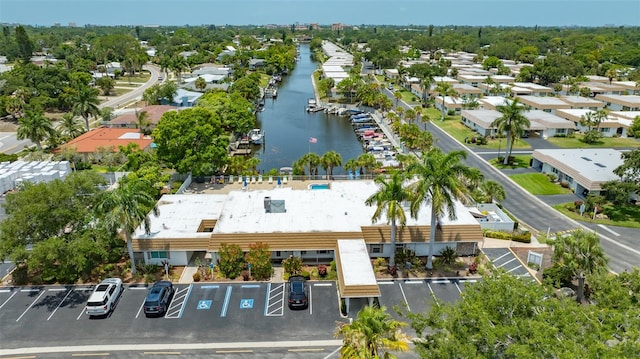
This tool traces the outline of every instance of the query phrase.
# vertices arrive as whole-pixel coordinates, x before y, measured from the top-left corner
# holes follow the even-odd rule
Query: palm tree
[[[170,68],[175,72],[177,80],[177,83],[180,84],[181,82],[181,75],[188,67],[187,61],[186,60],[183,56],[179,55],[176,55],[172,58]]]
[[[499,134],[506,132],[506,137],[507,141],[506,148],[507,154],[505,157],[503,164],[507,165],[512,152],[514,142],[520,137],[521,133],[530,127],[530,122],[522,113],[524,109],[520,104],[519,99],[517,98],[510,100],[509,105],[498,106],[497,109],[503,115],[492,122],[491,127],[497,128]]]
[[[489,197],[491,202],[498,201],[503,201],[506,197],[506,193],[503,186],[499,183],[495,181],[489,180],[485,180],[487,181],[483,181],[480,187],[481,191],[488,197]]]
[[[18,121],[17,136],[19,140],[27,139],[35,143],[38,150],[42,149],[41,142],[53,135],[55,131],[51,122],[48,118],[45,117],[41,111],[31,111],[27,110],[23,118],[22,116]]]
[[[409,122],[413,122],[416,119],[417,115],[415,110],[411,108],[410,108],[405,111],[405,117]]]
[[[583,302],[585,276],[603,272],[608,270],[607,264],[608,260],[600,244],[599,238],[596,233],[579,230],[574,232],[567,236],[557,236],[556,239],[551,241],[554,249],[553,257],[555,262],[557,263],[574,277],[578,279],[578,285],[577,302]]]
[[[395,268],[395,248],[397,228],[397,222],[403,228],[406,224],[406,214],[402,203],[411,201],[414,194],[404,187],[404,176],[402,172],[398,171],[394,171],[388,181],[385,175],[381,175],[375,178],[374,182],[379,186],[379,190],[364,201],[367,206],[377,206],[372,218],[372,224],[380,219],[384,213],[387,220],[387,224],[391,223],[390,243],[391,247],[391,252],[389,260],[389,268]]]
[[[329,179],[333,179],[333,169],[337,166],[342,166],[342,158],[340,154],[333,150],[328,152],[327,152],[320,157],[320,162],[327,173]]]
[[[136,268],[132,244],[132,234],[141,223],[144,225],[145,233],[150,235],[150,223],[149,210],[157,217],[159,211],[155,200],[148,192],[150,188],[146,188],[146,182],[139,180],[122,183],[116,188],[110,191],[106,191],[100,200],[97,207],[98,211],[103,214],[106,222],[109,226],[124,231],[127,243],[127,247],[131,262],[131,266],[132,274],[136,274]]]
[[[444,121],[445,111],[446,111],[445,104],[445,97],[450,96],[454,98],[457,98],[458,94],[457,93],[451,84],[447,82],[442,81],[437,84],[436,90],[438,93],[442,98],[442,100],[441,121]]]
[[[341,350],[341,358],[350,359],[394,358],[388,351],[409,351],[407,334],[402,333],[401,328],[407,325],[406,323],[395,320],[388,314],[384,306],[379,308],[371,306],[365,306],[358,314],[357,319],[350,323],[341,325],[336,332],[336,337],[342,337],[343,343]]]
[[[378,168],[379,164],[373,154],[369,153],[363,153],[357,157],[356,161],[359,165],[361,174],[366,175],[366,174],[371,172],[374,168]],[[363,171],[364,168],[364,173]]]
[[[408,172],[417,176],[418,180],[409,186],[416,194],[411,204],[411,214],[415,219],[422,204],[427,203],[431,205],[431,217],[428,261],[426,265],[427,270],[433,268],[434,243],[439,219],[447,214],[450,219],[456,219],[456,210],[455,199],[468,204],[470,191],[467,185],[472,183],[481,177],[482,173],[459,162],[467,156],[465,151],[454,151],[444,154],[439,148],[435,148],[423,154],[418,162],[409,165]]]
[[[309,168],[309,176],[311,177],[315,175],[317,175],[318,169],[317,171],[318,166],[320,163],[320,155],[319,157],[316,153],[310,152],[302,156],[299,161]]]
[[[197,90],[202,91],[207,87],[207,84],[205,79],[201,77],[198,77],[196,80],[194,85]]]
[[[136,109],[135,113],[136,119],[135,127],[139,129],[141,134],[147,134],[147,133],[150,123],[149,115],[147,111],[137,111]]]
[[[85,132],[81,122],[79,120],[72,112],[68,112],[63,114],[60,121],[59,126],[62,134],[64,138],[69,139],[73,139],[77,137]]]
[[[73,99],[73,113],[82,117],[85,121],[86,131],[90,131],[89,117],[93,116],[98,116],[100,112],[98,106],[99,103],[97,90],[91,87],[87,86],[81,86],[77,91]]]
[[[395,91],[393,95],[395,99],[395,106],[398,107],[399,100],[403,99],[402,98],[402,93],[399,91]]]
[[[355,172],[358,168],[358,165],[357,160],[352,158],[352,159],[347,160],[344,164],[343,167],[346,171],[351,171]]]

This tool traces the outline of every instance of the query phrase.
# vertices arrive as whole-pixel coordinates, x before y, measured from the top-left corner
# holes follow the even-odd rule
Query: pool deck
[[[233,183],[218,184],[204,183],[196,183],[194,182],[186,189],[185,194],[226,194],[232,191],[242,190],[243,184],[236,181]],[[307,190],[310,184],[325,184],[333,182],[341,182],[337,180],[330,181],[326,180],[292,180],[285,184],[281,184],[280,188],[291,188],[295,190]],[[274,179],[273,183],[269,184],[268,179],[264,179],[262,184],[254,183],[255,184],[247,183],[247,191],[256,190],[266,190],[278,188],[277,181]]]

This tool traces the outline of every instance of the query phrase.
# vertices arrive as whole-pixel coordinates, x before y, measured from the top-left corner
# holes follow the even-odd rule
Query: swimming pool
[[[317,190],[330,189],[330,185],[327,183],[325,184],[310,184],[308,187],[308,189],[313,190]]]

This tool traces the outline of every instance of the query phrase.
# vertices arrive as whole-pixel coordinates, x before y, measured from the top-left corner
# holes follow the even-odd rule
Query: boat
[[[252,129],[247,135],[250,140],[253,144],[259,145],[262,144],[264,135],[261,130],[262,129]]]

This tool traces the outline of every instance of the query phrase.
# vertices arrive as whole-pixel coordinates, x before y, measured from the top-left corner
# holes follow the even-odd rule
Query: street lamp
[[[498,162],[500,161],[500,157],[501,141],[501,137],[499,137],[499,141],[498,154],[498,159],[497,157]]]

